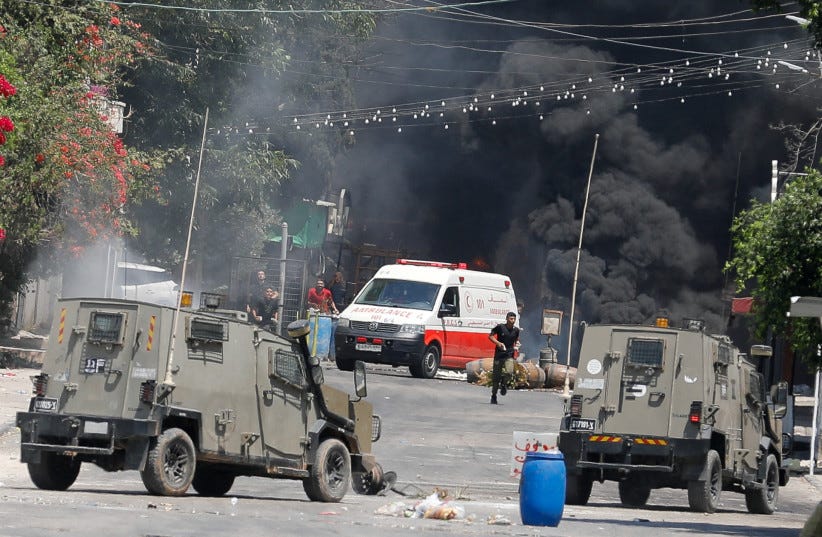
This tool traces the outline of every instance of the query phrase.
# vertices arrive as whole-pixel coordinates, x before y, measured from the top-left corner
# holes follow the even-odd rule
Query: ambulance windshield
[[[387,306],[432,311],[440,286],[436,284],[403,280],[381,279],[373,279],[364,289],[355,302],[357,304]]]

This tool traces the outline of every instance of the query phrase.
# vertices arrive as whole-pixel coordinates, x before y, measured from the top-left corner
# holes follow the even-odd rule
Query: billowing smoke
[[[403,130],[361,129],[354,150],[337,164],[335,182],[352,190],[354,221],[373,232],[366,240],[389,248],[398,243],[430,258],[451,261],[487,260],[494,270],[509,274],[526,306],[524,324],[532,352],[545,342],[538,334],[542,308],[564,310],[567,328],[586,182],[596,134],[600,134],[590,189],[579,267],[575,321],[642,323],[665,311],[676,324],[684,318],[704,319],[710,331],[722,332],[727,318],[726,278],[722,270],[729,248],[731,218],[770,178],[770,160],[783,158],[782,139],[768,127],[775,122],[798,123],[814,114],[819,102],[804,95],[777,91],[751,70],[734,74],[754,82],[733,92],[712,77],[689,78],[677,94],[677,82],[657,78],[672,88],[663,102],[647,82],[633,93],[627,88],[647,64],[675,59],[678,70],[692,54],[667,54],[592,40],[547,39],[543,33],[500,27],[496,46],[487,42],[490,29],[439,20],[402,18],[382,33],[403,40],[403,47],[379,49],[388,64],[437,67],[437,72],[415,71],[377,87],[363,84],[358,94],[361,105],[389,106],[393,103],[430,102],[462,96],[467,104],[477,94],[487,96],[474,113],[451,113]],[[578,7],[530,6],[528,13],[510,12],[511,18],[560,22],[642,22],[672,20],[671,7],[652,2],[596,2],[595,8],[582,2]],[[665,41],[663,45],[681,49],[720,52],[800,37],[801,28],[767,32]],[[487,95],[525,87],[552,87],[551,102],[534,93],[491,103]],[[730,12],[709,2],[696,2],[678,17],[687,18]],[[462,43],[466,50],[411,47],[408,42]],[[500,55],[478,54],[476,49],[502,48]],[[563,336],[552,341],[564,353]],[[555,92],[564,83],[568,93]]]

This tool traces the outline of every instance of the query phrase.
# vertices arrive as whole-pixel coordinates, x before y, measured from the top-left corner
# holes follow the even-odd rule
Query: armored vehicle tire
[[[158,437],[151,441],[145,468],[141,473],[142,480],[146,488],[151,494],[165,496],[183,496],[190,486],[195,473],[196,461],[195,449],[192,441],[186,432],[178,428],[171,428],[166,430]]]
[[[28,463],[28,472],[33,483],[40,489],[58,491],[65,491],[74,483],[80,471],[81,463],[76,457],[68,457],[52,452],[42,452],[40,463]]]
[[[311,501],[338,502],[342,500],[351,485],[351,468],[350,455],[345,445],[338,440],[333,438],[324,440],[318,447],[315,460],[311,467],[309,477],[303,480],[303,487],[306,494]]]
[[[717,510],[722,489],[721,461],[718,453],[714,450],[709,450],[706,456],[705,463],[708,478],[704,481],[700,481],[696,480],[688,482],[688,495],[689,505],[693,511],[707,513],[712,513]]]
[[[235,475],[210,465],[197,464],[191,484],[200,496],[215,497],[219,497],[225,495],[232,487],[235,479]]]
[[[371,472],[352,472],[352,487],[355,492],[359,494],[370,495],[374,495],[381,491],[384,485],[384,472],[382,466],[377,462]]]
[[[618,490],[621,503],[627,506],[636,507],[640,507],[646,505],[651,492],[651,487],[635,478],[629,477],[618,483]]]
[[[441,357],[440,350],[436,345],[429,345],[422,354],[417,362],[413,363],[409,367],[410,372],[415,378],[433,379],[438,371]]]
[[[353,371],[355,362],[354,360],[337,357],[334,359],[339,370],[344,371]]]
[[[566,490],[565,503],[568,505],[586,505],[589,499],[592,490],[593,480],[589,477],[585,475],[568,475],[566,479]]]
[[[769,454],[766,460],[766,472],[764,481],[761,488],[745,488],[745,495],[746,505],[749,512],[755,514],[772,514],[775,510],[779,492],[779,470],[776,458],[773,454]]]

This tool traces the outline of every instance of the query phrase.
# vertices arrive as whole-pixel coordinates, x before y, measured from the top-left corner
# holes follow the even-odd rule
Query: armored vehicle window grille
[[[400,325],[387,323],[372,323],[365,321],[353,321],[352,319],[351,324],[352,329],[367,331],[386,333],[395,333],[399,331]]]
[[[639,366],[662,367],[663,363],[664,347],[664,342],[659,339],[650,339],[630,338],[629,343],[627,357],[627,363],[633,365]]]
[[[274,352],[274,374],[292,384],[299,386],[303,384],[304,377],[302,370],[300,356],[296,353],[280,349]]]
[[[228,341],[228,326],[226,322],[207,319],[195,318],[191,318],[189,328],[189,339],[205,341]]]
[[[765,401],[764,385],[761,380],[762,378],[760,374],[752,371],[749,377],[749,389],[750,393],[754,395],[758,401]]]
[[[124,324],[124,319],[125,315],[121,313],[97,312],[91,312],[90,325],[87,341],[108,344],[118,344],[122,343],[122,331]]]
[[[718,352],[717,361],[723,364],[730,364],[730,360],[731,353],[730,348],[724,345],[719,345]]]

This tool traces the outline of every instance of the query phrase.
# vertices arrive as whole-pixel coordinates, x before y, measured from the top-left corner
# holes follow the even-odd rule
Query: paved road
[[[507,535],[653,537],[674,535],[795,537],[822,494],[807,478],[794,479],[781,491],[779,511],[771,516],[748,515],[742,495],[724,492],[720,512],[710,515],[689,512],[686,491],[666,489],[653,491],[647,508],[631,509],[620,506],[615,484],[596,485],[588,506],[566,506],[559,528],[521,526],[516,481],[509,477],[512,431],[557,431],[562,403],[558,393],[550,391],[517,391],[509,393],[498,406],[488,405],[488,389],[453,380],[426,381],[410,378],[404,369],[370,367],[368,381],[369,397],[384,422],[383,437],[373,449],[382,466],[399,474],[398,488],[405,496],[390,491],[386,496],[347,495],[340,505],[307,502],[299,482],[240,477],[227,498],[202,498],[193,494],[180,498],[162,498],[147,495],[137,472],[107,473],[91,465],[84,465],[76,484],[66,493],[42,491],[32,486],[24,465],[19,463],[19,433],[11,424],[14,412],[28,406],[30,370],[0,371],[14,375],[0,377],[0,536],[31,537],[95,534],[157,536],[221,535],[241,532],[246,537],[261,535],[351,535],[375,537],[387,534],[415,535],[422,531],[432,535]],[[465,519],[448,521],[385,516],[377,513],[413,506],[437,487],[446,491],[465,512]],[[327,382],[351,390],[351,375],[327,368]],[[510,525],[489,525],[489,521],[509,521]]]

